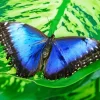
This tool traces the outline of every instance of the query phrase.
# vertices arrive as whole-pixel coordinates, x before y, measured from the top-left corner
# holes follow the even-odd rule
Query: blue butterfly
[[[53,35],[50,37],[48,37],[38,30],[33,27],[23,23],[13,22],[2,22],[4,23],[0,23],[0,40],[3,45],[4,45],[7,52],[7,60],[10,56],[12,58],[12,62],[11,62],[13,65],[17,70],[17,75],[21,76],[22,77],[27,77],[35,75],[36,72],[43,70],[44,76],[45,78],[50,79],[57,79],[63,77],[67,77],[71,75],[77,70],[93,62],[98,59],[100,59],[100,42],[97,41],[89,38],[81,37],[75,36],[77,37],[71,37],[57,38]]]

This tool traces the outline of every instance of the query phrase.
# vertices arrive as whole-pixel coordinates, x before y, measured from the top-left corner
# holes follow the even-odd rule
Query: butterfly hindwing
[[[97,57],[100,57],[100,52],[97,52],[98,48],[98,42],[94,40],[88,38],[80,37],[68,37],[66,38],[62,38],[54,40],[52,47],[52,49],[49,57],[46,64],[44,72],[46,78],[52,79],[56,79],[62,77],[66,77],[72,75],[72,73],[78,69],[79,68],[83,67],[87,65],[93,61],[99,58]]]
[[[17,67],[17,71],[18,71],[17,73],[21,76],[25,77],[31,74],[33,75],[39,68],[40,61],[41,59],[41,55],[44,47],[47,40],[46,36],[36,29],[26,24],[14,22],[9,22],[11,23],[0,23],[0,40],[6,48],[6,50],[8,54],[8,56],[12,57],[12,60],[16,67]]]

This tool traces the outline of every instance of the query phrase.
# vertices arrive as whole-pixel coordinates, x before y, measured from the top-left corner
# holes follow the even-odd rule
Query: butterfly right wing
[[[26,77],[33,75],[34,75],[39,68],[40,67],[41,57],[42,52],[47,40],[47,37],[39,31],[36,29],[26,24],[15,22],[9,22],[7,23],[3,22],[5,23],[0,23],[0,40],[3,45],[4,45],[7,52],[8,53],[7,58],[11,57],[12,61],[12,65],[13,63],[17,70],[17,73],[19,76]]]

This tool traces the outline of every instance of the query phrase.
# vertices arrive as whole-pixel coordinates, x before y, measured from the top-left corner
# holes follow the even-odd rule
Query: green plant
[[[100,33],[99,35],[100,29],[100,14],[99,7],[100,1],[98,0],[62,0],[49,0],[51,1],[46,0],[42,1],[38,0],[23,0],[25,1],[17,0],[16,2],[12,0],[1,0],[0,5],[0,21],[15,21],[27,23],[37,28],[47,35],[50,36],[54,33],[57,38],[63,36],[83,36],[93,38],[100,40]],[[39,73],[33,77],[27,79],[18,77],[14,75],[15,71],[15,69],[10,67],[8,64],[10,62],[6,60],[6,54],[3,49],[3,46],[0,46],[0,98],[4,100],[12,100],[10,99],[19,100],[43,100],[41,99],[53,100],[57,99],[58,100],[67,100],[65,99],[72,100],[87,99],[88,97],[88,100],[94,98],[99,99],[98,96],[100,93],[99,86],[100,86],[99,82],[100,72],[100,60],[99,60],[84,68],[76,72],[75,74],[68,78],[63,78],[59,80],[55,80],[53,81],[47,80],[42,77],[39,77]],[[82,91],[87,92],[85,93],[81,93]],[[88,88],[89,90],[85,89]]]

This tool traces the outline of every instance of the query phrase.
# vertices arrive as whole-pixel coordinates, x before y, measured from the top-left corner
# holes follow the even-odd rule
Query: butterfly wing
[[[26,24],[14,22],[9,22],[7,23],[0,23],[0,40],[2,44],[6,47],[6,50],[8,54],[7,53],[7,58],[12,57],[12,62],[17,69],[17,74],[20,76],[25,77],[35,74],[35,73],[39,68],[40,67],[41,55],[44,47],[47,40],[47,37],[39,31],[36,29]]]
[[[45,77],[51,79],[56,79],[62,77],[66,77],[72,75],[72,73],[76,71],[77,69],[87,65],[92,62],[99,58],[100,58],[100,43],[99,43],[96,41],[88,38],[80,37],[69,37],[67,38],[62,38],[54,40],[54,41],[52,45],[52,49],[49,57],[46,64],[44,72]],[[99,44],[99,48],[98,46]]]

